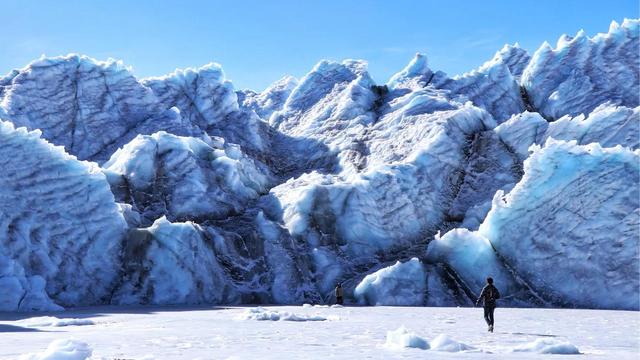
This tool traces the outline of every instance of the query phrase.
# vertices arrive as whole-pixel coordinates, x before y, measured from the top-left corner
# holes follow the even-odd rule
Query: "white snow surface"
[[[270,306],[263,309],[273,312],[303,315],[338,316],[334,321],[254,321],[238,319],[248,308],[179,308],[139,307],[135,308],[109,307],[87,308],[67,311],[64,316],[92,320],[97,324],[90,326],[66,326],[50,331],[46,328],[25,332],[21,326],[19,314],[0,314],[0,359],[18,359],[22,354],[42,353],[50,346],[52,354],[65,348],[91,350],[95,359],[140,359],[251,358],[257,355],[264,359],[301,358],[322,359],[330,357],[340,359],[368,358],[377,359],[429,358],[438,359],[546,359],[549,355],[538,353],[545,348],[547,352],[576,349],[588,359],[635,359],[640,348],[640,313],[625,311],[552,309],[525,309],[497,308],[495,333],[487,332],[480,308],[378,307],[353,307],[333,308],[292,306],[274,307]],[[388,334],[402,327],[428,343],[432,349],[387,347]],[[66,339],[76,339],[65,346]]]

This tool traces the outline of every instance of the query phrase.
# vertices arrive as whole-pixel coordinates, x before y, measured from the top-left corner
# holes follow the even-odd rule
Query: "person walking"
[[[494,327],[494,311],[496,307],[496,300],[500,298],[500,294],[497,288],[493,284],[493,280],[490,276],[486,280],[487,284],[483,288],[481,292],[479,297],[476,302],[477,307],[482,299],[483,303],[484,311],[484,318],[488,326],[488,331],[493,333]]]
[[[343,303],[343,298],[344,294],[343,289],[341,283],[338,283],[335,289],[335,293],[336,301],[337,304],[342,305]]]

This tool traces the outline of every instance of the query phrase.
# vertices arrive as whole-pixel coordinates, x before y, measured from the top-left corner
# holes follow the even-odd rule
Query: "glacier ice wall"
[[[292,303],[329,303],[336,282],[343,282],[348,302],[442,306],[471,306],[486,276],[493,275],[504,294],[503,304],[514,306],[558,306],[637,309],[638,219],[638,150],[640,143],[638,20],[627,20],[596,36],[561,37],[555,50],[545,44],[532,55],[517,45],[506,45],[477,69],[455,77],[429,67],[426,55],[420,53],[384,84],[375,83],[364,60],[321,61],[302,79],[285,77],[263,91],[236,90],[218,63],[139,80],[120,61],[99,61],[79,55],[40,59],[0,79],[1,157],[5,172],[0,175],[0,246],[0,308],[6,310],[53,310],[65,306],[99,304]],[[404,269],[419,263],[419,276],[404,277]],[[390,283],[402,282],[402,294]]]
[[[533,153],[525,162],[525,177],[507,194],[497,192],[490,211],[479,229],[479,234],[490,240],[497,253],[529,283],[548,297],[575,306],[634,309],[639,308],[639,268],[640,256],[638,244],[640,235],[640,152],[620,147],[603,148],[597,143],[581,146],[574,141],[568,142],[548,140],[544,147],[535,147]]]
[[[102,62],[84,56],[70,55],[63,57],[41,59],[33,62],[23,69],[14,71],[0,80],[0,105],[6,112],[5,120],[10,120],[17,126],[24,126],[30,129],[40,129],[45,139],[54,144],[64,146],[66,151],[82,160],[104,161],[116,150],[138,134],[150,134],[161,129],[184,135],[190,135],[198,132],[176,112],[162,105],[150,89],[142,85],[121,62],[111,60]]]
[[[602,33],[590,38],[582,30],[573,37],[563,35],[558,41],[557,45],[554,49],[546,42],[533,55],[522,76],[522,82],[534,106],[543,116],[553,119],[557,119],[565,115],[575,116],[581,113],[585,114],[590,112],[602,103],[608,102],[633,108],[640,104],[640,56],[638,50],[640,46],[640,38],[639,34],[640,20],[625,19],[621,25],[614,21],[611,25],[608,33]]]
[[[1,199],[0,204],[0,244],[2,248],[2,282],[8,282],[7,277],[18,276],[11,289],[2,288],[2,293],[16,296],[21,301],[9,305],[5,310],[20,309],[50,309],[54,306],[39,292],[46,288],[46,293],[62,306],[98,303],[108,301],[119,274],[119,255],[121,242],[126,230],[126,224],[120,209],[116,204],[105,177],[96,164],[80,161],[42,139],[39,131],[28,132],[25,128],[15,129],[11,123],[0,121],[0,163],[3,170],[0,174]],[[28,304],[30,299],[41,304]],[[7,272],[7,267],[15,270]]]

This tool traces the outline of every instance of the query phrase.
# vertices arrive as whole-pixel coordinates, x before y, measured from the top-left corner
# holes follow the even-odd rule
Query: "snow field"
[[[635,359],[640,348],[640,313],[627,311],[497,308],[496,313],[496,329],[494,333],[487,332],[481,309],[464,308],[390,307],[269,306],[260,308],[240,308],[104,307],[69,310],[64,316],[94,321],[95,325],[57,327],[36,327],[25,333],[18,314],[0,314],[0,359],[17,359],[24,355],[26,359],[86,359],[92,349],[92,359],[215,359],[260,357],[266,359],[299,358],[322,359],[329,357],[340,359],[368,358],[373,359],[402,359],[411,358],[456,359],[545,359],[550,354],[581,354],[589,359]],[[265,321],[243,320],[242,315],[249,312],[289,313],[301,317],[320,316],[329,319],[332,315],[340,318],[333,321]],[[85,357],[47,357],[43,355],[64,351],[82,353]]]

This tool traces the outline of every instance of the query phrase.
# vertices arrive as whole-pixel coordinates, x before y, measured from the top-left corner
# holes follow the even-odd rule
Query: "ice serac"
[[[104,166],[114,192],[120,201],[130,204],[142,215],[143,225],[148,225],[154,220],[165,214],[170,220],[223,219],[242,212],[250,201],[257,199],[260,195],[266,192],[272,180],[268,167],[246,156],[237,145],[227,143],[221,138],[204,136],[199,138],[177,136],[163,132],[150,135],[140,135],[116,152]]]
[[[581,145],[597,143],[604,147],[614,147],[619,145],[633,149],[637,149],[640,145],[640,106],[633,109],[622,106],[616,106],[607,103],[599,106],[586,116],[581,114],[575,117],[566,115],[550,124],[537,113],[524,112],[513,117],[495,128],[495,132],[506,146],[518,155],[519,159],[523,161],[529,156],[529,147],[534,144],[544,144],[548,138],[560,140],[575,140]]]
[[[386,84],[389,89],[396,90],[404,89],[411,90],[418,90],[427,86],[434,80],[437,82],[447,76],[442,72],[433,72],[428,66],[427,56],[418,52],[408,65],[401,71],[393,75]]]
[[[566,142],[549,139],[543,147],[536,146],[533,153],[525,162],[523,179],[507,195],[499,191],[494,198],[492,208],[479,229],[479,234],[488,239],[509,266],[517,271],[518,275],[540,294],[550,300],[566,306],[601,308],[636,309],[640,307],[640,284],[632,279],[640,278],[639,262],[640,236],[640,189],[634,185],[640,183],[640,150],[633,151],[622,147],[602,148],[599,144],[577,145],[575,141]]]
[[[287,76],[274,83],[262,92],[257,93],[250,90],[238,91],[237,93],[239,102],[241,106],[255,111],[263,120],[268,120],[273,112],[283,109],[284,104],[293,90],[298,84],[298,80],[291,76]]]
[[[580,145],[594,143],[598,143],[603,147],[614,147],[619,145],[633,149],[638,149],[640,146],[640,107],[630,108],[622,106],[614,106],[607,103],[599,106],[586,116],[581,114],[575,117],[565,116],[554,122],[549,124],[545,137],[560,140],[577,140]]]
[[[519,84],[510,70],[510,64],[502,61],[509,60],[497,55],[477,69],[468,73],[439,81],[434,83],[435,87],[451,91],[451,97],[461,102],[465,100],[472,101],[475,105],[489,111],[498,123],[504,122],[512,116],[525,110],[525,105],[521,96]]]
[[[85,56],[69,55],[64,57],[44,58],[33,62],[21,70],[15,70],[0,80],[0,106],[6,113],[6,119],[18,126],[24,126],[31,130],[40,129],[45,139],[54,144],[64,146],[67,152],[82,160],[105,161],[118,148],[139,134],[148,134],[161,130],[183,135],[190,135],[197,132],[189,123],[185,123],[177,112],[162,105],[151,91],[140,83],[121,62],[112,60],[101,62]]]
[[[105,177],[96,164],[80,161],[42,139],[40,131],[29,132],[24,128],[15,128],[10,122],[0,122],[0,187],[1,191],[0,212],[0,289],[1,297],[17,295],[19,302],[2,300],[4,310],[49,310],[57,308],[48,298],[63,306],[96,304],[107,302],[116,282],[118,273],[121,244],[127,226],[120,209],[116,204]]]
[[[488,239],[477,233],[462,228],[452,230],[441,236],[437,236],[427,247],[426,258],[431,263],[444,263],[453,269],[466,286],[475,296],[479,295],[482,287],[486,284],[485,280],[487,276],[493,277],[496,284],[499,288],[503,297],[508,300],[502,300],[500,304],[527,304],[530,296],[517,281],[509,270],[504,265]]]
[[[524,70],[528,64],[531,58],[527,51],[520,47],[518,43],[512,45],[506,44],[502,49],[497,52],[491,62],[501,62],[506,65],[509,69],[511,73],[518,82]]]
[[[124,248],[125,272],[122,284],[114,295],[113,302],[119,304],[189,304],[212,303],[238,303],[240,299],[239,293],[235,288],[219,263],[214,250],[214,245],[206,240],[196,223],[171,223],[164,217],[155,221],[151,227],[130,231]]]
[[[417,258],[413,258],[406,262],[402,263],[398,261],[395,265],[381,269],[374,273],[366,276],[357,286],[354,291],[355,298],[361,303],[371,305],[421,306],[424,302],[426,278],[426,273],[423,265]]]
[[[591,38],[581,31],[574,37],[563,35],[558,41],[556,48],[552,48],[548,43],[543,44],[534,54],[522,77],[522,82],[535,109],[546,118],[557,119],[565,115],[575,116],[588,113],[605,102],[632,108],[639,106],[640,82],[640,20],[625,19],[621,26],[613,21],[608,33],[599,34]]]
[[[231,81],[227,80],[221,66],[216,63],[211,63],[196,69],[188,68],[183,70],[179,69],[165,76],[143,79],[142,83],[152,89],[165,107],[179,109],[181,116],[211,135],[220,136],[233,143],[241,145],[246,149],[257,151],[263,151],[265,146],[263,142],[262,123],[254,112],[241,110]]]
[[[269,122],[279,130],[290,136],[299,137],[316,137],[337,151],[341,150],[351,143],[351,138],[357,135],[366,126],[374,122],[373,106],[376,96],[371,88],[374,84],[367,71],[367,65],[364,61],[346,60],[341,63],[326,61],[319,62],[311,72],[307,74],[293,90],[284,105],[282,110],[274,113]]]

